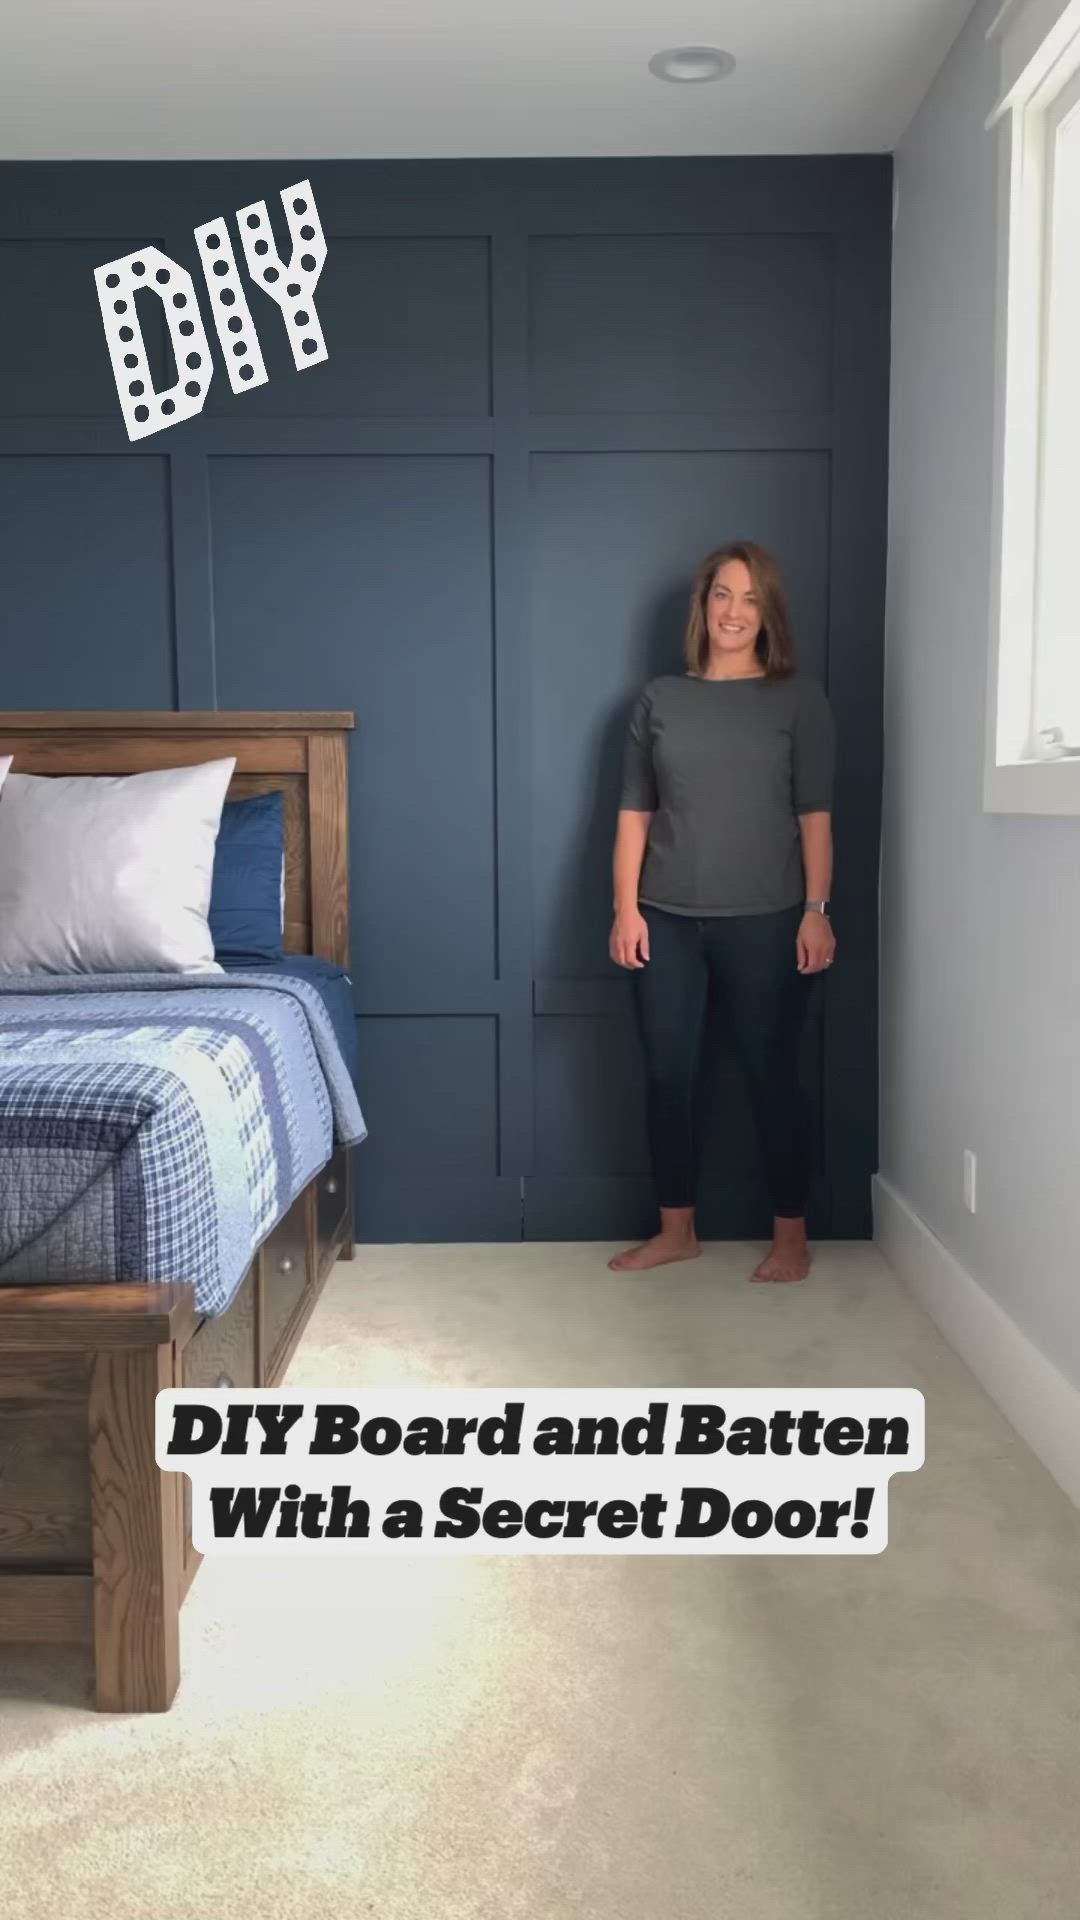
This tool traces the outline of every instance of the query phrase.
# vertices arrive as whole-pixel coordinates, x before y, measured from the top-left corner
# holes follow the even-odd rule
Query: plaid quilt
[[[189,976],[75,976],[0,979],[0,1284],[189,1281],[201,1313],[219,1314],[230,1304],[256,1249],[338,1144],[354,1145],[366,1138],[367,1127],[320,994],[305,980],[247,973]]]

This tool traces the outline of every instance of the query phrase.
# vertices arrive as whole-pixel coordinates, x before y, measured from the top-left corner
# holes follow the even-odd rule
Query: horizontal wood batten
[[[361,458],[483,458],[491,454],[494,423],[489,415],[421,417],[361,415],[266,416],[256,420],[241,414],[200,419],[197,461],[274,457]],[[118,408],[114,415],[8,416],[0,419],[0,457],[33,458],[127,458],[131,446]]]
[[[775,411],[630,414],[534,413],[528,417],[526,428],[530,452],[575,454],[630,453],[761,451],[830,451],[836,436],[835,416],[824,410],[804,411],[779,409]]]
[[[627,1017],[633,1014],[631,979],[613,976],[592,978],[538,977],[533,981],[533,1011],[535,1016]]]

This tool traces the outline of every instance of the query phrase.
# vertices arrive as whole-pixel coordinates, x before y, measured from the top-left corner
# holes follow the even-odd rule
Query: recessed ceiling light
[[[675,82],[690,83],[716,80],[730,75],[736,64],[732,54],[717,48],[708,46],[684,46],[662,50],[649,61],[649,70],[657,78]]]

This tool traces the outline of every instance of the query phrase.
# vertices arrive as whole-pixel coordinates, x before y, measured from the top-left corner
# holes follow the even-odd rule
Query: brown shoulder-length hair
[[[735,541],[714,549],[702,561],[692,586],[685,644],[686,665],[690,674],[699,678],[706,670],[709,654],[707,603],[718,570],[730,561],[740,561],[748,568],[758,600],[762,623],[755,650],[768,678],[783,678],[795,670],[795,651],[787,597],[776,561],[765,549],[753,542]]]

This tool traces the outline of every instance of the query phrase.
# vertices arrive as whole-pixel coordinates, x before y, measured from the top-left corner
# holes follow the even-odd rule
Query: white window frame
[[[1080,0],[1006,0],[987,33],[1001,43],[1001,94],[987,124],[999,138],[999,200],[991,610],[991,641],[987,689],[983,808],[990,812],[1080,815],[1080,756],[1041,759],[1033,733],[1042,405],[1049,281],[1047,127],[1057,102],[1080,71]]]

